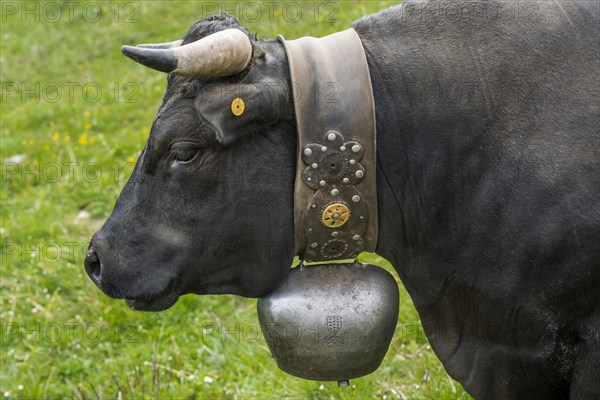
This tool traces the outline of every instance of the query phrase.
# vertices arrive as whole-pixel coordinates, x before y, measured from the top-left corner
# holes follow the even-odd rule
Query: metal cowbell
[[[272,354],[281,370],[304,379],[342,382],[369,374],[378,368],[387,351],[397,323],[399,300],[397,283],[390,273],[379,267],[355,262],[344,264],[324,264],[298,267],[291,270],[285,281],[274,291],[258,301],[257,306],[260,325]]]

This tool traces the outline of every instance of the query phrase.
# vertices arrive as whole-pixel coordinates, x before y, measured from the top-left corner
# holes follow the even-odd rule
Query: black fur
[[[600,209],[598,205],[600,185],[599,33],[598,2],[452,2],[432,1],[425,3],[409,3],[357,21],[354,25],[366,48],[375,92],[378,133],[380,224],[379,252],[393,263],[415,303],[431,345],[449,373],[477,399],[600,399]],[[449,12],[449,6],[464,10],[462,19]]]

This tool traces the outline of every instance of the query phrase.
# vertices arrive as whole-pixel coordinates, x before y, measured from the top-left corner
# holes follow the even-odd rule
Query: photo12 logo
[[[287,23],[311,22],[318,23],[327,23],[332,24],[338,22],[337,15],[339,11],[339,5],[335,2],[323,2],[301,1],[294,2],[284,1],[267,1],[261,2],[251,1],[229,2],[217,2],[207,1],[201,3],[201,7],[202,15],[206,16],[221,13],[227,13],[233,16],[241,23],[247,23],[270,22],[281,21]]]
[[[93,161],[85,162],[72,161],[54,162],[41,162],[35,161],[31,163],[14,161],[9,160],[3,162],[0,172],[0,176],[4,182],[23,184],[22,183],[34,184],[45,183],[80,183],[82,182],[93,183],[99,182],[103,177],[107,180],[116,183],[123,183],[133,170],[135,165],[133,162],[114,163],[109,165],[103,165]]]
[[[71,322],[48,322],[42,323],[38,322],[30,323],[4,322],[0,323],[0,337],[3,344],[16,341],[25,342],[31,344],[63,342],[77,342],[86,344],[103,342],[126,343],[133,343],[138,342],[138,329],[137,324],[132,322],[115,324],[108,324],[104,321],[96,322],[73,321]]]
[[[93,81],[87,82],[25,82],[7,81],[1,83],[2,93],[1,102],[6,103],[10,101],[14,101],[24,103],[51,103],[66,102],[71,103],[83,101],[89,103],[96,103],[102,100],[117,103],[139,103],[137,96],[139,89],[139,84],[135,82],[124,82],[126,83],[113,82],[106,84],[101,84]]]
[[[27,242],[3,241],[0,247],[0,261],[4,264],[32,261],[37,263],[42,262],[52,264],[65,264],[68,262],[73,262],[78,259],[83,259],[87,253],[88,243],[81,242],[33,241]]]
[[[140,5],[136,2],[90,2],[68,1],[61,2],[51,1],[47,2],[35,1],[1,1],[2,23],[6,23],[10,18],[21,23],[46,23],[73,22],[77,20],[82,20],[89,23],[96,23],[104,19],[109,20],[114,23],[134,23],[138,22],[137,16]]]

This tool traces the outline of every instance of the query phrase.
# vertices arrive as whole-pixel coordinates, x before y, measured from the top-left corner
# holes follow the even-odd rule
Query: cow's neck
[[[378,38],[372,40],[363,33],[361,37],[367,51],[375,99],[377,134],[377,174],[379,217],[379,237],[378,252],[393,264],[417,306],[427,306],[439,300],[450,276],[468,251],[469,232],[466,228],[477,221],[463,221],[464,193],[469,193],[468,185],[474,184],[481,173],[478,149],[484,145],[481,133],[488,129],[485,125],[486,105],[475,98],[463,98],[461,104],[449,104],[444,92],[453,81],[446,82],[435,67],[414,64],[419,61],[418,54],[408,53],[400,47],[392,49]],[[469,78],[456,72],[456,82],[470,82]],[[403,43],[403,40],[387,39],[393,43]],[[411,44],[411,52],[418,46]],[[386,58],[379,55],[386,52]]]

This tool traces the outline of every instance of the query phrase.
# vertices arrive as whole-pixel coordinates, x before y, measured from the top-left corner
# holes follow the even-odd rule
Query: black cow
[[[407,3],[359,20],[353,26],[364,44],[374,89],[378,143],[379,254],[391,261],[414,301],[430,343],[449,373],[477,399],[599,399],[600,393],[600,121],[599,6],[597,1],[469,2],[430,1],[425,3]],[[172,306],[180,295],[228,293],[257,298],[274,289],[287,272],[293,258],[293,197],[296,148],[295,125],[288,67],[282,44],[274,40],[256,40],[251,36],[252,57],[243,71],[227,76],[184,77],[169,75],[164,98],[153,124],[149,140],[109,219],[92,239],[85,267],[93,281],[109,296],[126,299],[137,310],[161,310]],[[198,21],[183,38],[184,45],[230,27],[249,33],[227,14]],[[171,72],[178,61],[153,50],[127,53],[141,62]],[[249,91],[245,115],[235,119],[228,110],[233,91]],[[260,88],[273,87],[272,82],[281,83],[265,97]]]

